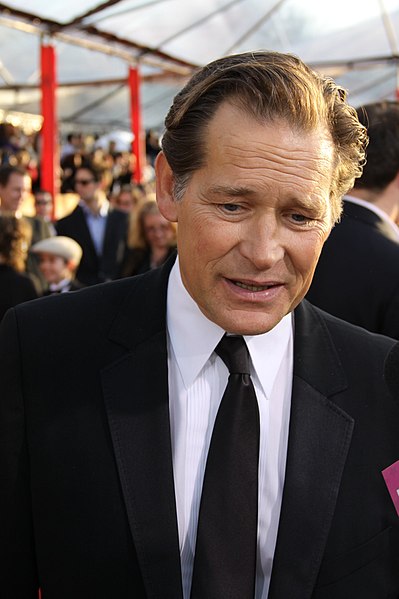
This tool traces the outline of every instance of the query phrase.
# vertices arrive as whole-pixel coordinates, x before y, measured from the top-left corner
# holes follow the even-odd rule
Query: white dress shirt
[[[80,200],[79,204],[83,211],[85,218],[95,249],[97,255],[101,256],[103,252],[103,248],[105,235],[106,225],[109,212],[109,203],[106,199],[102,204],[98,213],[93,213],[83,200]]]
[[[213,351],[225,331],[204,316],[183,285],[177,258],[169,279],[167,302],[168,353],[170,411],[173,462],[184,599],[189,599],[190,592],[200,498],[207,455],[216,414],[227,383],[228,371],[222,360]],[[267,599],[278,527],[285,473],[293,368],[293,316],[288,314],[272,331],[262,335],[244,337],[251,357],[251,374],[259,405],[260,422],[259,491],[258,526],[258,558],[257,562],[256,599]]]

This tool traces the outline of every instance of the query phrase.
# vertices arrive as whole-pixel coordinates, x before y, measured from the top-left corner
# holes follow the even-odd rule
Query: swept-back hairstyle
[[[354,179],[361,175],[367,141],[366,128],[359,123],[355,110],[346,103],[346,91],[332,80],[313,71],[296,56],[274,52],[260,51],[228,56],[215,61],[199,70],[176,96],[165,121],[166,130],[162,139],[162,148],[174,176],[174,194],[176,200],[181,200],[191,174],[204,165],[206,158],[206,134],[209,123],[219,106],[225,101],[229,101],[260,122],[283,119],[295,129],[309,133],[322,125],[330,134],[335,148],[334,170],[330,197],[333,219],[338,220],[341,210],[341,199],[344,193],[353,186]]]

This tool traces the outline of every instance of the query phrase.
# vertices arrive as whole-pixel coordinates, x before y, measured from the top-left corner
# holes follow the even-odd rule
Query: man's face
[[[328,133],[321,129],[308,134],[295,130],[282,120],[261,124],[226,102],[218,109],[207,130],[207,158],[205,166],[193,174],[181,201],[175,201],[164,192],[163,185],[171,183],[170,170],[164,157],[159,160],[160,176],[158,190],[160,207],[166,218],[178,221],[178,249],[181,274],[184,285],[205,316],[228,332],[251,335],[261,334],[270,330],[288,313],[294,309],[307,292],[323,245],[331,229],[329,196],[333,159],[333,145]]]
[[[120,192],[113,200],[113,206],[117,209],[128,214],[133,210],[134,204],[134,200],[132,194],[127,191],[125,192]]]
[[[12,173],[9,178],[8,182],[5,186],[0,186],[1,210],[14,213],[21,209],[21,207],[23,202],[26,184],[24,175],[17,173]]]
[[[99,182],[96,182],[91,171],[84,168],[79,168],[81,169],[77,169],[75,176],[75,190],[82,200],[89,203],[94,199],[97,190],[99,186]]]
[[[40,216],[45,219],[51,217],[53,206],[52,199],[50,194],[39,192],[35,194],[35,207],[36,215]]]

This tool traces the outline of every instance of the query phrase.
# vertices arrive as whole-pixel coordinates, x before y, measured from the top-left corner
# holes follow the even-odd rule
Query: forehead
[[[5,186],[7,187],[8,186],[12,187],[21,186],[21,188],[24,184],[24,175],[23,175],[19,173],[12,173],[9,177],[8,181]]]
[[[40,202],[46,202],[48,205],[52,201],[51,196],[47,195],[47,193],[36,193],[35,196],[35,202],[39,201]]]
[[[119,201],[125,202],[129,202],[133,201],[133,197],[130,191],[123,191],[117,196],[116,200]]]
[[[76,171],[75,177],[77,176],[81,176],[85,178],[95,179],[93,173],[89,170],[85,168],[78,168]]]
[[[298,185],[306,186],[331,184],[331,178],[335,159],[334,146],[329,132],[321,125],[312,131],[303,131],[294,127],[283,119],[261,122],[230,103],[224,103],[219,107],[207,128],[205,141],[206,145],[206,168],[215,174],[219,174],[237,178],[243,182],[247,179],[254,184],[287,184],[291,181]]]
[[[148,213],[143,215],[143,221],[145,224],[152,223],[164,222],[168,222],[160,213],[156,212],[150,212]]]

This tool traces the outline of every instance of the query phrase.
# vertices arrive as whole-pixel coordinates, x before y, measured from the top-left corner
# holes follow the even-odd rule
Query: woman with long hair
[[[146,199],[132,217],[128,234],[127,249],[121,271],[122,277],[140,274],[162,265],[171,254],[175,252],[176,246],[177,229],[175,224],[168,221],[163,217],[159,211],[156,201],[151,199]]]
[[[33,281],[24,273],[31,233],[31,228],[28,222],[23,218],[18,218],[12,214],[1,213],[0,216],[0,321],[8,309],[20,303],[36,298],[37,294]]]

